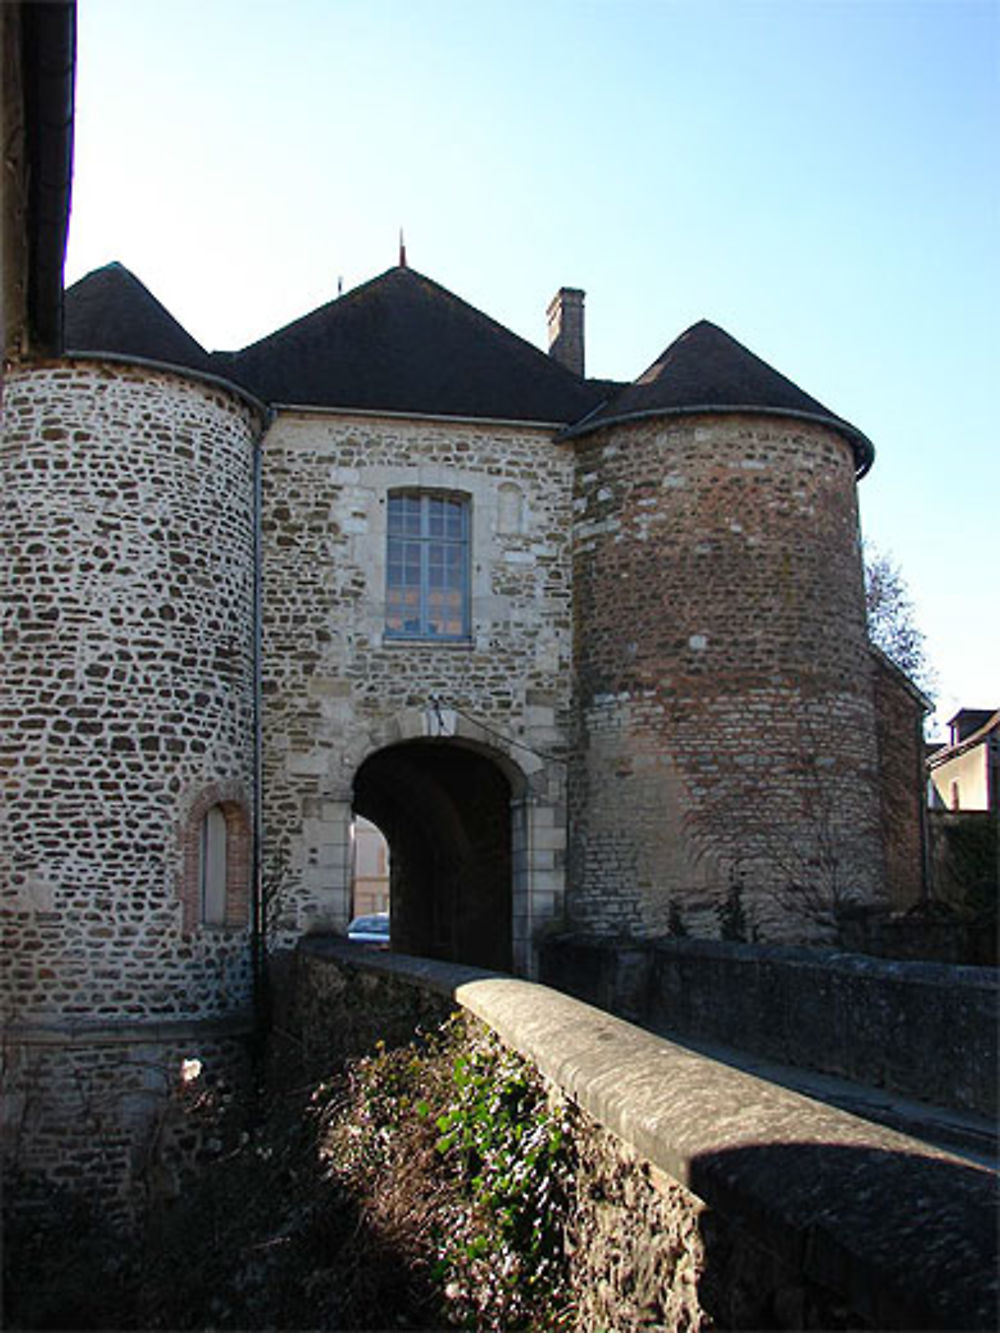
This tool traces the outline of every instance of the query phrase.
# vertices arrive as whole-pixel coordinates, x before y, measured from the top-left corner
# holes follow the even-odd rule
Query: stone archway
[[[400,951],[507,971],[513,969],[513,913],[512,784],[499,763],[476,747],[449,739],[414,739],[391,744],[371,754],[359,767],[354,782],[353,810],[378,825],[391,847],[392,946]]]

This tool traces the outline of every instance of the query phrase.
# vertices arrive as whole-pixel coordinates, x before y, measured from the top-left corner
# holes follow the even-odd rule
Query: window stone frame
[[[181,823],[181,867],[178,894],[182,908],[182,931],[186,936],[202,930],[211,931],[245,929],[249,926],[251,852],[252,844],[249,805],[243,784],[236,782],[219,782],[202,788],[189,804]],[[200,887],[201,825],[209,810],[215,806],[221,808],[226,824],[226,887],[224,920],[220,924],[203,921]]]
[[[385,643],[408,643],[466,645],[472,641],[473,514],[472,495],[466,490],[445,487],[400,485],[387,488],[385,496],[386,508],[384,547],[385,568],[384,573],[385,617],[382,631]],[[410,498],[425,501],[439,498],[461,506],[464,530],[461,542],[448,538],[439,539],[446,546],[461,546],[463,553],[463,573],[462,632],[456,635],[432,634],[423,629],[416,631],[394,630],[389,628],[389,544],[393,539],[407,540],[403,534],[393,533],[390,528],[389,509],[393,498]],[[420,593],[420,620],[424,621],[429,584],[422,554]],[[422,544],[422,552],[428,552],[437,538],[421,533],[417,539]]]

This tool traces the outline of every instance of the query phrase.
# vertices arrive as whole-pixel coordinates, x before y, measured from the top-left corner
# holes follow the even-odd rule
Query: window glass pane
[[[432,588],[443,586],[445,579],[445,550],[439,545],[430,545],[428,549],[428,586]]]
[[[446,531],[448,536],[457,539],[462,539],[465,535],[465,529],[466,507],[456,502],[448,502]]]
[[[420,536],[421,512],[420,497],[397,494],[389,497],[388,522],[388,530],[391,536]]]
[[[447,581],[451,587],[462,587],[464,581],[463,577],[465,568],[465,548],[457,546],[447,548],[446,558],[447,568]]]
[[[391,589],[403,586],[420,586],[421,548],[419,543],[403,541],[397,538],[389,538],[387,553],[387,588]]]
[[[386,626],[388,633],[418,637],[463,637],[468,633],[466,591],[468,584],[468,501],[445,496],[398,492],[389,497],[386,590]]]

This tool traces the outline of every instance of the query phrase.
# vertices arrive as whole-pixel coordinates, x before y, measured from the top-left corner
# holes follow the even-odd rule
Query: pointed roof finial
[[[399,267],[403,268],[407,268],[406,251],[403,229],[400,227],[399,238]]]

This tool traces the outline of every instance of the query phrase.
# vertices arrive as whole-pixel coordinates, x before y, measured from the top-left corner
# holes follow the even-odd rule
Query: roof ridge
[[[468,301],[412,266],[397,264],[342,294],[338,295],[240,349],[230,352],[218,348],[211,355],[237,356],[256,348],[303,323],[343,305],[353,304],[377,284],[396,277],[424,284],[446,301],[462,308],[495,333],[509,340],[513,340],[538,357],[558,375],[575,385],[586,385],[586,378],[577,375],[534,343],[501,323]]]
[[[504,420],[545,421],[557,426],[579,419],[608,389],[602,384],[591,384],[525,338],[415,268],[396,265],[239,350],[212,353],[213,362],[266,401],[310,405]]]

